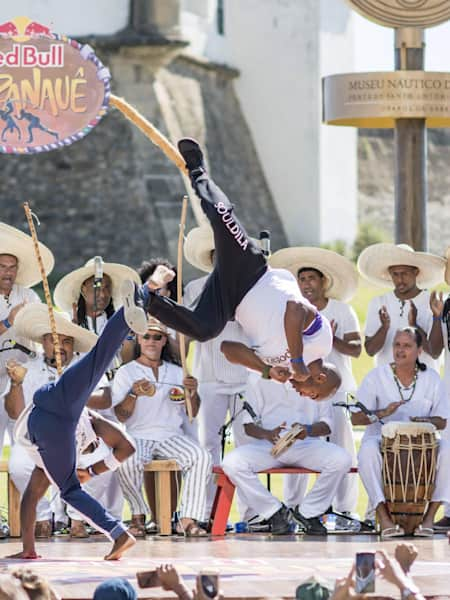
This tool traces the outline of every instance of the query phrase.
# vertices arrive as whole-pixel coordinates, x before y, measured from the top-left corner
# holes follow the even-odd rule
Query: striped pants
[[[179,514],[180,518],[191,518],[198,521],[206,521],[206,490],[212,471],[212,461],[209,452],[185,436],[177,435],[168,438],[163,441],[156,441],[141,439],[135,439],[136,451],[129,459],[123,462],[117,472],[125,499],[129,502],[131,511],[133,515],[150,513],[142,493],[144,466],[154,459],[175,459],[183,470],[183,483],[181,503]]]

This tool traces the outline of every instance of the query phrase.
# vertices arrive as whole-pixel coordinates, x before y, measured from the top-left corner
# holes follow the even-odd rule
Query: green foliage
[[[338,239],[331,242],[322,244],[320,247],[326,249],[333,251],[345,257],[349,258],[350,249],[346,241]]]

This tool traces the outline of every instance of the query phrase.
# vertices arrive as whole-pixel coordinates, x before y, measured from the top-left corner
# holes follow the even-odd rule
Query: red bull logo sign
[[[70,144],[82,138],[93,129],[107,112],[110,95],[110,72],[95,55],[90,45],[82,45],[66,36],[53,33],[49,28],[25,17],[20,17],[0,25],[0,153],[33,153],[53,150]]]

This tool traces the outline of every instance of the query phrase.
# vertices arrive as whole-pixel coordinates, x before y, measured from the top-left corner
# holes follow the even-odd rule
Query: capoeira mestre
[[[91,524],[114,541],[111,551],[105,557],[106,561],[118,559],[129,548],[135,543],[135,539],[126,529],[123,523],[114,518],[95,500],[82,489],[77,474],[77,458],[78,450],[83,451],[94,439],[85,440],[89,435],[89,427],[83,428],[84,434],[77,435],[77,428],[88,400],[129,331],[123,315],[123,309],[119,309],[108,322],[94,347],[76,363],[62,373],[59,379],[43,386],[34,393],[32,410],[26,409],[22,414],[17,425],[18,430],[26,419],[26,435],[30,443],[29,448],[33,455],[36,466],[21,502],[21,515],[23,535],[23,551],[13,557],[18,558],[37,558],[34,548],[34,521],[29,507],[35,502],[33,495],[37,486],[47,490],[48,480],[58,486],[62,499],[76,510]],[[119,468],[121,459],[112,453],[104,463],[102,470]],[[90,475],[96,475],[97,471],[93,469]]]
[[[130,327],[139,333],[145,333],[147,323],[144,309],[170,327],[201,342],[214,338],[222,331],[229,320],[235,317],[252,343],[252,349],[241,343],[222,343],[222,349],[229,361],[260,372],[263,376],[284,382],[290,379],[296,390],[316,400],[324,399],[336,391],[340,384],[340,378],[335,367],[322,363],[331,350],[332,338],[330,325],[301,294],[296,280],[288,271],[269,269],[261,250],[250,239],[233,213],[233,206],[225,195],[207,175],[201,150],[196,141],[186,138],[179,141],[178,147],[186,163],[194,189],[201,200],[201,205],[213,228],[215,247],[215,266],[206,283],[194,311],[178,305],[170,299],[158,296],[147,287],[142,294],[130,283],[124,287],[124,302],[126,317]]]
[[[352,426],[346,409],[341,406],[334,406],[335,403],[346,404],[347,394],[356,391],[356,383],[353,376],[351,358],[359,358],[361,351],[361,338],[358,320],[354,310],[348,303],[357,291],[358,277],[355,267],[348,259],[330,250],[312,247],[292,247],[279,250],[270,256],[269,263],[272,267],[288,269],[297,279],[301,292],[331,324],[333,335],[333,345],[330,355],[325,359],[337,367],[342,379],[342,383],[335,395],[328,400],[333,418],[329,440],[345,449],[352,457],[352,464],[356,467],[356,452]],[[356,510],[358,491],[357,474],[347,474],[340,483],[332,505],[334,510],[343,513],[351,513]],[[299,503],[306,489],[308,476],[300,475],[286,475],[284,479],[284,502],[290,507]]]

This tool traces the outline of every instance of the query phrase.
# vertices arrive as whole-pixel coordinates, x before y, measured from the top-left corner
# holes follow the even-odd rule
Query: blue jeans
[[[76,452],[75,433],[79,418],[89,398],[120,347],[129,330],[124,318],[123,309],[119,309],[110,319],[92,350],[62,374],[58,381],[44,385],[35,392],[33,400],[34,406],[28,420],[28,430],[31,441],[37,446],[49,478],[59,487],[62,499],[83,515],[87,521],[115,541],[125,530],[124,525],[115,519],[93,498],[82,489],[76,473]]]

